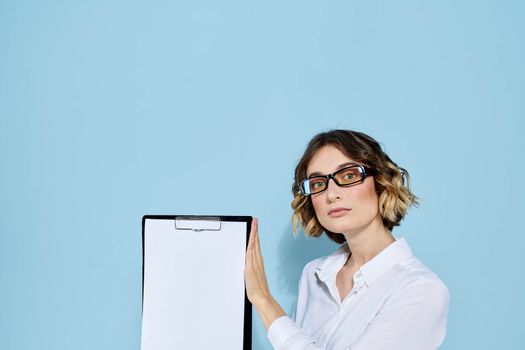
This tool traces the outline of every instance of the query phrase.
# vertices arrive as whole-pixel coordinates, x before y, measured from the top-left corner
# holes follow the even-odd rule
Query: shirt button
[[[357,272],[356,275],[357,278],[360,278],[361,277],[361,273],[359,272]]]

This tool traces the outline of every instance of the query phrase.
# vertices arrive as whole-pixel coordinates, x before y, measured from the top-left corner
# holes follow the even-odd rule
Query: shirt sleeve
[[[414,283],[387,301],[369,325],[361,337],[348,350],[406,350],[437,349],[443,341],[445,336],[449,301],[449,292],[445,285],[438,281]]]
[[[303,332],[301,328],[296,325],[288,316],[283,316],[273,321],[268,330],[268,337],[272,345],[275,350],[319,350],[323,349],[315,345],[315,340]]]

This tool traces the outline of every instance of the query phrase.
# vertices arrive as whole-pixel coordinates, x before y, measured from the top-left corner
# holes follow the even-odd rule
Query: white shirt
[[[353,276],[354,286],[342,302],[336,284],[336,275],[347,260],[349,253],[348,245],[344,244],[331,255],[311,261],[305,266],[300,280],[297,305],[294,320],[286,316],[280,317],[271,324],[268,330],[268,338],[276,350],[426,350],[438,348],[445,338],[449,299],[448,289],[440,279],[414,256],[404,238],[398,239],[361,267]]]

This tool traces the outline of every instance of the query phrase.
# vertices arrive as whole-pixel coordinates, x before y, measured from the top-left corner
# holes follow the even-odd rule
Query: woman
[[[259,244],[257,219],[253,220],[246,258],[245,277],[248,298],[255,307],[268,333],[268,337],[275,349],[293,349],[410,350],[437,349],[445,337],[449,298],[448,289],[434,273],[416,258],[403,238],[395,239],[391,232],[394,226],[398,226],[409,206],[417,204],[417,197],[409,190],[408,173],[389,158],[374,139],[360,132],[344,130],[334,130],[314,136],[295,169],[295,180],[292,187],[293,229],[299,223],[307,236],[319,237],[324,231],[329,238],[342,245],[334,254],[311,261],[305,266],[300,280],[297,305],[293,321],[288,317],[269,291]]]

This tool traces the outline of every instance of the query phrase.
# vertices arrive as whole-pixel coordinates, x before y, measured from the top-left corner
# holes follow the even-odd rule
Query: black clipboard
[[[143,270],[142,282],[142,327],[141,350],[206,349],[251,350],[252,326],[252,307],[246,295],[244,284],[244,264],[252,218],[248,216],[178,215],[144,215],[142,221]]]

